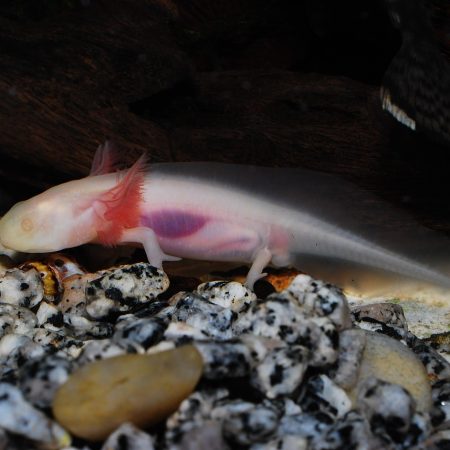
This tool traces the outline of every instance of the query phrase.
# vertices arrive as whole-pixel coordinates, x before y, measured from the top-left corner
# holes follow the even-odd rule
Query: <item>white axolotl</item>
[[[346,207],[339,207],[334,199],[325,194],[319,199],[321,189],[333,178],[298,169],[280,169],[212,163],[168,163],[146,166],[143,156],[128,171],[114,172],[110,145],[106,144],[97,150],[90,176],[54,187],[26,201],[16,204],[0,221],[0,243],[8,249],[30,253],[53,252],[87,243],[98,243],[106,245],[131,244],[142,245],[151,264],[161,269],[163,261],[185,258],[213,261],[226,261],[251,263],[246,282],[250,288],[262,275],[263,269],[270,263],[276,266],[285,266],[302,261],[302,256],[309,255],[344,260],[449,287],[450,277],[387,248],[356,233],[323,219],[322,211],[335,211],[330,216],[352,217],[352,212]]]

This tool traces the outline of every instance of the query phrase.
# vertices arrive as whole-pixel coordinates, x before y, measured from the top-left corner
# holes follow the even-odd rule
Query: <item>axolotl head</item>
[[[28,200],[17,203],[0,219],[0,243],[8,249],[30,253],[42,253],[55,251],[79,245],[89,241],[92,233],[88,226],[89,222],[86,216],[90,212],[80,207],[83,200],[80,196],[80,190],[77,190],[76,182],[70,182],[50,189]]]

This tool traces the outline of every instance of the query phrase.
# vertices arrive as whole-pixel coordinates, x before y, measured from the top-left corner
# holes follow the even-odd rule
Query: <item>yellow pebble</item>
[[[203,362],[201,356],[194,346],[188,345],[171,350],[149,355],[128,354],[102,360],[87,365],[72,374],[64,385],[57,391],[53,404],[53,413],[58,422],[76,436],[94,441],[103,440],[122,423],[130,422],[139,427],[147,427],[164,419],[176,410],[181,402],[193,391],[202,374]]]
[[[36,269],[40,273],[44,289],[44,294],[47,296],[55,296],[58,292],[58,284],[54,274],[48,265],[38,261],[30,261],[21,265],[21,268],[27,269],[32,268]]]
[[[350,396],[354,398],[356,397],[357,390],[364,380],[372,376],[388,382],[400,385],[408,391],[415,400],[419,411],[428,412],[432,404],[431,393],[431,389],[426,370],[421,362],[412,350],[400,342],[383,334],[360,330],[367,336],[366,346],[363,353],[357,386],[350,392]]]

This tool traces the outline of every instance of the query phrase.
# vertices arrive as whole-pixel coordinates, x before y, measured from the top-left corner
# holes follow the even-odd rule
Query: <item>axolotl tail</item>
[[[392,251],[383,246],[365,239],[357,235],[326,223],[309,223],[298,227],[295,234],[295,260],[302,269],[303,256],[307,255],[319,257],[334,258],[367,267],[371,267],[406,277],[424,281],[445,288],[450,288],[450,277],[444,273],[414,259]]]
[[[407,214],[397,210],[376,197],[341,178],[328,174],[297,168],[276,168],[196,162],[192,163],[160,164],[152,166],[152,177],[178,177],[204,187],[203,192],[212,192],[212,187],[218,191],[217,201],[211,202],[212,208],[224,209],[225,204],[235,207],[233,214],[261,221],[280,231],[281,240],[272,243],[272,263],[281,266],[290,264],[315,276],[334,282],[334,267],[348,269],[349,277],[360,283],[354,270],[364,266],[424,281],[448,288],[450,287],[450,279],[441,268],[442,264],[450,264],[450,241],[440,234],[419,225]],[[308,268],[313,266],[317,269],[314,273]],[[334,264],[346,261],[354,264]],[[363,271],[370,275],[371,270]]]

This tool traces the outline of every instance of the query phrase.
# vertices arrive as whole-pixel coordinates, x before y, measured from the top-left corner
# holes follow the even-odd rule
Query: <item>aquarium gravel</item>
[[[410,333],[400,305],[385,303],[350,308],[345,295],[337,288],[303,274],[297,275],[284,290],[262,297],[236,281],[216,281],[199,284],[194,291],[180,291],[168,296],[169,277],[162,271],[142,262],[89,273],[72,263],[71,271],[59,272],[52,266],[55,289],[49,290],[44,279],[46,271],[29,265],[4,270],[0,275],[0,449],[38,448],[124,450],[176,449],[327,450],[361,450],[450,449],[450,365],[437,349]],[[52,412],[57,391],[79,370],[121,355],[149,357],[192,344],[201,357],[201,377],[192,393],[187,392],[161,420],[156,409],[145,412],[147,422],[142,423],[140,412],[131,411],[122,425],[95,442],[64,428]],[[184,373],[165,373],[163,369],[148,386],[130,383],[135,405],[156,395],[166,377],[184,382]],[[98,399],[103,408],[116,393],[112,390]],[[93,422],[97,412],[95,407],[85,418],[86,423]],[[124,413],[110,409],[110,419]]]

